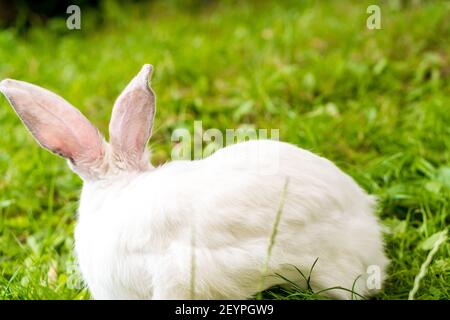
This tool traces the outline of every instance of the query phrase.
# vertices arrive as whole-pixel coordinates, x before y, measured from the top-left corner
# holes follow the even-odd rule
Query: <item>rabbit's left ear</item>
[[[110,142],[115,160],[125,169],[136,170],[146,170],[149,166],[149,161],[146,146],[151,134],[155,111],[156,109],[155,96],[148,83],[153,69],[151,65],[147,64],[142,67],[140,72],[133,78],[117,99],[114,105],[109,128]]]
[[[44,88],[22,81],[10,79],[6,79],[0,82],[0,90],[6,97],[22,121],[39,143],[43,147],[70,160],[73,164],[81,169],[90,169],[104,154],[103,140],[98,131],[84,116],[81,112],[60,96]]]

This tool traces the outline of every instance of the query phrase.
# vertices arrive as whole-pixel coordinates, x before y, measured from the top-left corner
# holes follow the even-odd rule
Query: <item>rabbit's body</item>
[[[95,298],[151,298],[162,299],[191,297],[190,281],[194,256],[195,297],[203,299],[234,298],[249,298],[261,288],[261,271],[266,260],[269,242],[287,177],[289,178],[279,226],[263,289],[286,281],[274,275],[278,273],[299,282],[299,274],[292,265],[296,266],[307,275],[316,258],[319,258],[311,276],[313,289],[320,289],[339,286],[351,289],[355,280],[362,275],[355,290],[360,294],[366,294],[365,277],[368,265],[378,265],[383,272],[386,264],[378,225],[373,213],[373,200],[360,189],[355,182],[329,161],[289,144],[267,140],[246,142],[224,148],[204,160],[194,161],[175,161],[145,173],[85,184],[82,194],[76,233],[76,249],[81,269]],[[278,169],[268,173],[257,171],[249,156],[257,153],[271,163],[279,163]],[[330,294],[342,298],[350,296],[348,292],[334,289]]]
[[[367,296],[375,293],[367,285],[368,267],[371,266],[372,285],[380,286],[384,278],[387,260],[384,254],[380,229],[374,213],[374,200],[350,178],[329,161],[292,145],[268,140],[244,142],[221,149],[205,159],[194,161],[175,161],[158,168],[151,167],[146,147],[151,131],[155,109],[155,97],[148,84],[152,68],[146,64],[140,72],[128,85],[115,102],[109,127],[110,139],[107,143],[95,127],[72,105],[59,96],[43,88],[21,81],[5,79],[0,84],[0,88],[31,133],[43,147],[66,158],[70,166],[84,181],[75,233],[76,251],[83,276],[94,297],[99,299],[116,298],[168,299],[173,298],[249,298],[260,290],[274,285],[287,283],[284,277],[306,287],[306,282],[295,267],[308,277],[315,261],[310,284],[315,291],[339,286]],[[278,211],[280,218],[271,255],[268,249]],[[326,293],[337,298],[350,298],[350,292],[336,289]]]

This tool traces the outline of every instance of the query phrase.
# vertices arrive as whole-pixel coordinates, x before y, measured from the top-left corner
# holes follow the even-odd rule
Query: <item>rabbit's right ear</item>
[[[103,141],[98,131],[81,113],[81,112],[64,99],[48,90],[26,82],[10,79],[6,79],[0,82],[0,90],[6,97],[22,121],[39,143],[45,148],[70,160],[74,166],[82,169],[86,169],[104,155]]]
[[[141,70],[131,81],[119,96],[116,101],[113,108],[109,129],[111,146],[114,157],[118,166],[126,170],[132,170],[143,171],[149,168],[150,163],[146,146],[151,134],[155,110],[155,96],[148,83],[152,72],[152,66],[146,63]]]

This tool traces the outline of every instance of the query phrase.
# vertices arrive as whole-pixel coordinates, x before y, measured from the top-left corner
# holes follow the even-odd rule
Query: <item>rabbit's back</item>
[[[110,231],[104,230],[124,261],[130,261],[128,275],[141,274],[136,280],[121,282],[133,284],[137,297],[156,298],[189,298],[194,294],[196,298],[248,298],[259,290],[286,282],[273,274],[278,273],[294,281],[303,282],[295,266],[306,275],[317,258],[311,280],[314,289],[341,286],[351,289],[357,277],[363,275],[356,287],[362,295],[368,293],[365,283],[367,266],[378,265],[382,278],[386,262],[383,252],[380,230],[373,212],[373,200],[349,177],[328,160],[286,143],[265,140],[245,142],[227,147],[200,161],[175,161],[135,179],[123,188],[117,188],[117,194],[108,198],[112,201],[101,209],[111,220]],[[268,249],[277,213],[282,208],[270,259],[268,259]],[[334,291],[336,297],[349,297],[346,291]],[[262,277],[261,272],[267,263],[267,275]],[[194,273],[195,291],[191,287],[191,279]],[[139,278],[146,279],[146,283],[139,282]],[[123,288],[117,291],[127,292]],[[112,262],[117,264],[117,257]]]

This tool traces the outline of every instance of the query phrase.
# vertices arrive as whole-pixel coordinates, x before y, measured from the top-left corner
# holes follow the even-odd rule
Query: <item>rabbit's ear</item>
[[[114,157],[124,168],[135,170],[146,170],[149,166],[148,153],[146,147],[147,142],[150,137],[152,128],[155,111],[155,96],[148,83],[153,69],[151,65],[147,64],[142,67],[140,72],[133,78],[117,99],[114,105],[109,127],[110,141]]]
[[[5,96],[25,125],[40,144],[47,149],[70,160],[76,166],[87,167],[103,155],[103,141],[97,129],[73,106],[61,97],[43,88],[26,82],[10,79],[6,79],[0,82],[0,90]]]

